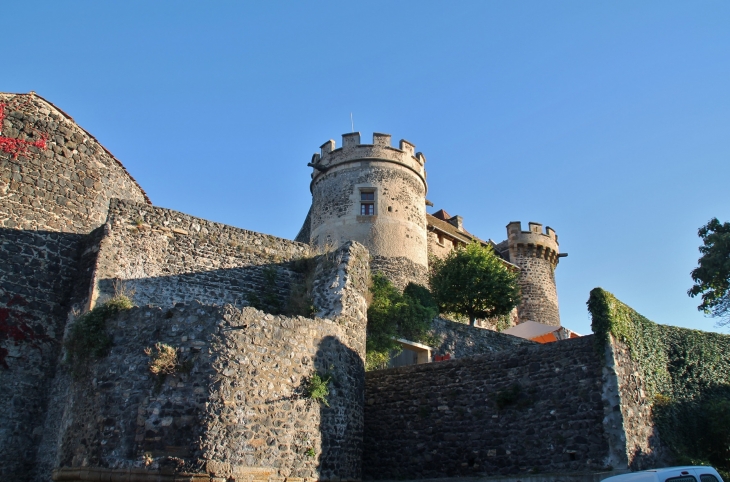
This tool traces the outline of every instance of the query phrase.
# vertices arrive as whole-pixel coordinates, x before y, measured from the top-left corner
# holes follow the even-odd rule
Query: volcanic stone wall
[[[602,470],[609,450],[603,428],[604,406],[602,399],[602,363],[596,353],[592,335],[545,345],[535,345],[448,361],[370,372],[366,373],[365,448],[363,459],[364,479],[413,479],[442,477],[526,474],[534,471],[563,473]]]
[[[648,394],[647,386],[638,363],[633,360],[626,344],[612,337],[606,347],[605,359],[607,382],[604,386],[604,397],[611,403],[611,410],[606,413],[609,422],[606,428],[612,450],[610,464],[614,466],[628,466],[633,470],[642,470],[670,465],[675,462],[661,438],[652,413],[652,401]]]
[[[196,300],[209,304],[221,305],[228,303],[238,306],[254,305],[275,312],[285,309],[292,283],[302,279],[290,262],[311,255],[308,245],[204,220],[175,211],[134,202],[113,200],[111,204],[105,236],[101,244],[94,280],[94,303],[107,299],[120,290],[130,293],[135,303],[141,305],[149,304],[163,306]]]
[[[145,194],[120,163],[88,133],[81,128],[67,115],[39,96],[0,94],[0,103],[7,103],[1,134],[5,137],[37,141],[42,135],[47,138],[47,148],[28,147],[28,155],[15,158],[10,153],[0,152],[0,226],[16,229],[60,231],[85,234],[104,223],[110,198],[132,199],[141,202],[148,202]]]
[[[74,381],[64,417],[65,427],[56,480],[84,480],[88,477],[132,477],[136,480],[158,480],[162,475],[200,476],[207,480],[281,480],[285,477],[348,480],[359,479],[362,450],[365,334],[366,322],[364,311],[369,269],[366,248],[350,242],[328,258],[321,257],[316,272],[323,277],[315,280],[315,299],[321,314],[332,319],[276,316],[251,308],[220,307],[191,302],[162,308],[149,306],[131,309],[106,322],[114,341],[110,355],[89,364],[87,374]],[[155,343],[164,343],[178,350],[179,367],[174,373],[162,378],[149,370]],[[325,405],[313,400],[306,394],[309,381],[314,373],[331,379]]]
[[[477,327],[440,318],[432,320],[430,333],[435,339],[433,355],[440,355],[450,354],[452,358],[460,358],[487,353],[513,349],[522,346],[533,346],[536,342],[486,329]]]
[[[27,480],[33,466],[37,445],[44,433],[43,423],[49,383],[55,371],[68,312],[77,301],[78,286],[83,286],[82,297],[88,293],[88,272],[78,267],[86,251],[87,235],[105,221],[109,198],[113,196],[145,202],[145,194],[114,157],[68,116],[38,96],[0,94],[0,104],[4,104],[4,119],[0,126],[2,137],[35,142],[43,137],[47,139],[46,148],[28,147],[25,153],[0,152],[0,293],[0,432],[0,474]]]
[[[133,308],[108,324],[115,343],[110,356],[93,364],[88,375],[73,385],[73,406],[68,416],[61,452],[59,473],[72,476],[89,467],[91,472],[124,473],[130,470],[152,478],[168,470],[179,473],[195,473],[235,480],[295,477],[359,479],[363,417],[363,366],[361,357],[346,343],[342,327],[336,321],[276,316],[250,308],[217,307],[180,303],[172,308]],[[176,348],[189,368],[163,378],[150,374],[148,357],[143,350],[160,342]],[[307,380],[316,372],[333,376],[326,406],[306,397]]]

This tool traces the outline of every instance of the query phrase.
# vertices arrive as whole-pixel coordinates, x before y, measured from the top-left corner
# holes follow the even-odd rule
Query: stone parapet
[[[520,222],[512,222],[507,225],[508,241],[507,239],[510,252],[510,258],[516,258],[522,256],[540,258],[549,261],[554,267],[557,266],[559,258],[559,249],[558,238],[553,229],[548,226],[543,234],[542,229],[542,224],[530,222],[528,231],[522,231]]]
[[[310,247],[304,244],[209,221],[171,210],[129,201],[112,200],[94,275],[92,305],[111,297],[121,288],[131,293],[136,304],[166,305],[197,300],[208,304],[245,306],[251,304],[252,296],[262,299],[266,298],[271,309],[284,309],[292,285],[302,277],[291,266],[291,261],[311,256]]]
[[[321,146],[321,154],[314,154],[310,164],[313,168],[313,184],[320,175],[333,167],[351,162],[363,160],[376,160],[396,163],[411,170],[418,175],[427,191],[426,184],[425,157],[421,152],[416,153],[414,144],[402,139],[399,143],[399,148],[391,147],[391,134],[373,133],[373,144],[360,144],[360,132],[356,132],[342,135],[343,147],[335,148],[336,144],[334,140],[330,140]]]

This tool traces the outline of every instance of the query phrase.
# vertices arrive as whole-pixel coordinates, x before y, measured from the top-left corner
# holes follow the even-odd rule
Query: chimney
[[[455,215],[448,220],[449,223],[456,227],[459,231],[463,231],[463,218],[459,215]]]

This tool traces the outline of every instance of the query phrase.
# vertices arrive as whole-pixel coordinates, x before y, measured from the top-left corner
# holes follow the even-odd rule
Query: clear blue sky
[[[696,311],[697,302],[686,295],[700,242],[695,231],[712,217],[730,221],[730,3],[721,1],[431,2],[408,2],[57,2],[6,2],[3,8],[1,91],[37,92],[62,108],[120,159],[157,205],[252,230],[293,239],[303,220],[310,202],[308,160],[324,141],[350,131],[350,112],[365,141],[374,130],[412,141],[427,158],[430,200],[453,215],[463,215],[466,229],[481,237],[502,241],[508,221],[539,221],[556,229],[565,257],[556,270],[563,325],[582,333],[590,333],[586,303],[590,289],[600,285],[654,321],[711,330],[715,323]]]

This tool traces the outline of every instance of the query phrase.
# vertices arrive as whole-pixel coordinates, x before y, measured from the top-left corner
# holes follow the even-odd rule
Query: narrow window
[[[374,205],[375,195],[374,191],[360,191],[361,205],[360,214],[364,216],[370,216],[374,215]]]

